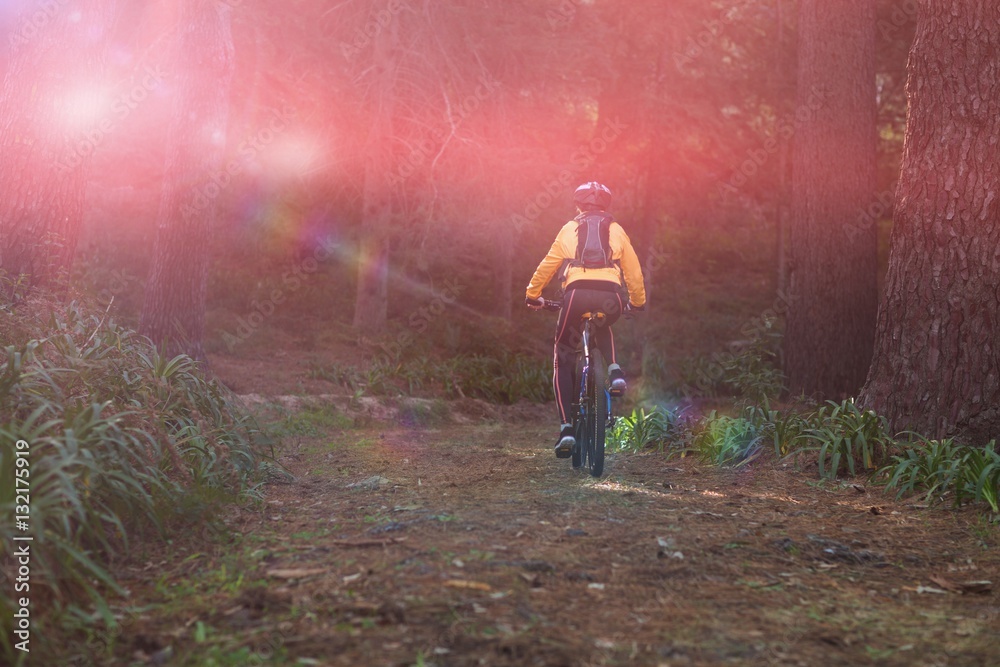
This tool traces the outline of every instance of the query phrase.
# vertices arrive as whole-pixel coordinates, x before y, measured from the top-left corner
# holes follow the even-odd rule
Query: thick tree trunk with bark
[[[884,296],[879,313],[875,356],[860,401],[888,417],[895,430],[912,429],[935,438],[958,434],[980,443],[1000,436],[1000,183],[1000,5],[992,0],[925,0],[920,3],[916,37],[910,54],[907,88],[909,111]]]
[[[172,125],[169,131],[164,182],[159,206],[154,254],[142,310],[140,330],[170,355],[183,352],[197,359],[205,359],[203,343],[210,242],[214,227],[216,201],[232,178],[223,164],[228,115],[230,82],[234,67],[230,6],[214,0],[184,0],[181,8],[177,55],[174,60],[176,93]]]
[[[9,60],[0,100],[0,271],[11,281],[21,281],[22,287],[41,285],[68,274],[75,252],[82,217],[87,168],[105,133],[100,124],[109,122],[110,111],[98,95],[101,86],[102,56],[117,14],[117,0],[86,0],[71,8],[60,3],[30,4],[15,22],[9,43]]]
[[[801,0],[799,7],[799,85],[793,153],[792,225],[790,231],[790,304],[785,335],[786,371],[791,393],[835,397],[852,395],[862,387],[871,357],[877,305],[875,228],[853,229],[875,198],[876,99],[875,94],[875,0]]]

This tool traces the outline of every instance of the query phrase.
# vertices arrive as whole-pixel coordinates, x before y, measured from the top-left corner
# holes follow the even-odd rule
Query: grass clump
[[[761,428],[745,417],[732,417],[725,415],[718,415],[713,410],[705,420],[703,427],[694,436],[692,449],[701,459],[714,465],[737,468],[749,463],[758,457],[763,449],[764,435]]]
[[[772,409],[767,401],[763,401],[763,405],[753,405],[746,407],[742,413],[744,417],[758,428],[767,440],[771,442],[775,456],[779,458],[786,456],[801,445],[805,434],[812,426],[807,415],[795,410],[780,410]]]
[[[24,488],[13,483],[18,470],[26,469],[30,502],[29,532],[8,521],[0,523],[0,551],[10,548],[14,535],[32,535],[32,612],[33,650],[42,642],[55,647],[60,617],[89,615],[93,609],[109,627],[115,624],[108,600],[112,594],[122,593],[109,565],[136,541],[167,532],[171,518],[180,516],[203,498],[202,504],[224,498],[254,496],[272,467],[273,455],[268,439],[222,386],[205,378],[190,357],[164,358],[147,340],[80,302],[63,303],[35,296],[14,311],[3,312],[0,331],[12,343],[4,348],[0,371],[0,511],[5,518],[23,514]],[[11,623],[15,600],[12,586],[0,590],[3,627],[0,653],[13,660]],[[12,561],[0,553],[0,567],[9,568]]]
[[[923,492],[926,500],[941,499],[951,494],[957,506],[968,502],[985,502],[994,513],[1000,512],[1000,455],[993,440],[985,448],[959,444],[952,439],[932,440],[915,434],[915,439],[888,463],[877,471],[876,477],[884,479],[887,488],[898,490],[897,498],[910,493]]]
[[[655,406],[647,412],[645,408],[635,408],[630,415],[618,418],[608,438],[608,443],[613,450],[629,452],[637,452],[649,448],[654,448],[660,452],[669,447],[672,442],[676,442],[679,434],[678,414],[662,406]]]
[[[802,433],[807,449],[818,452],[819,476],[832,480],[845,473],[853,477],[863,471],[873,472],[886,463],[895,445],[895,441],[888,431],[888,420],[872,410],[859,407],[852,398],[838,403],[829,401],[806,419],[811,426]]]

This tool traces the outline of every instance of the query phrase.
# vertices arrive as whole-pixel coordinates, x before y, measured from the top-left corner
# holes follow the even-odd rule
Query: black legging
[[[582,317],[584,313],[599,311],[606,314],[605,323],[595,329],[595,342],[604,357],[605,364],[616,364],[614,341],[611,327],[619,318],[623,309],[622,298],[618,292],[605,291],[583,288],[567,290],[557,324],[553,368],[553,386],[562,424],[571,423],[570,414],[574,398],[573,391],[576,354],[582,335]]]

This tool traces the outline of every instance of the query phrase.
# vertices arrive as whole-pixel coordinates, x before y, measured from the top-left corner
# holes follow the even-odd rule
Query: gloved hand
[[[630,301],[626,304],[625,311],[628,313],[641,312],[645,310],[645,303],[641,306],[635,306]]]
[[[545,305],[545,300],[542,296],[537,299],[533,299],[529,297],[526,297],[525,302],[526,306],[533,310],[541,310]]]

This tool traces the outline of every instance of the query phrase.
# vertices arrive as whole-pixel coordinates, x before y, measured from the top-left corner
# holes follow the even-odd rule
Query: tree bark
[[[33,4],[17,18],[10,39],[8,66],[0,99],[0,273],[10,282],[2,285],[10,297],[27,287],[44,285],[69,274],[82,220],[87,168],[104,135],[101,122],[110,122],[97,91],[103,68],[103,54],[119,8],[116,0],[86,0],[74,8],[47,3],[40,7]]]
[[[214,0],[184,0],[180,10],[180,32],[176,58],[176,91],[172,124],[169,130],[164,182],[159,206],[153,260],[145,294],[139,329],[170,356],[182,352],[200,360],[205,360],[203,342],[210,243],[214,227],[216,201],[232,177],[223,166],[228,115],[230,83],[234,67],[230,6]]]
[[[876,129],[875,64],[875,0],[828,1],[802,0],[799,6],[799,71],[793,161],[792,225],[790,229],[790,304],[785,335],[786,373],[791,393],[843,398],[860,390],[871,358],[877,305],[876,227],[853,230],[852,226],[874,201]]]
[[[935,438],[956,435],[981,442],[1000,437],[1000,358],[997,335],[1000,301],[1000,83],[1000,6],[992,0],[922,0],[909,61],[907,88],[909,109],[885,290],[879,313],[874,360],[860,401],[886,416],[896,430],[911,429]]]
[[[391,143],[395,140],[393,119],[397,70],[396,38],[398,27],[398,19],[374,36],[373,59],[376,76],[372,98],[374,108],[365,157],[362,215],[363,221],[358,256],[358,277],[353,325],[361,334],[376,336],[384,332],[388,316],[389,248],[389,227],[393,218],[394,185],[392,176]]]

